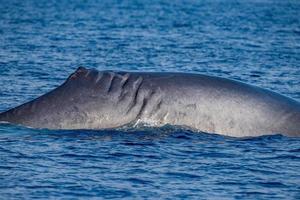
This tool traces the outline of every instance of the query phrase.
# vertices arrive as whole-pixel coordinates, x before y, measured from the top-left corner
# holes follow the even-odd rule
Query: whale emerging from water
[[[35,128],[60,129],[103,129],[114,128],[142,123],[152,126],[162,126],[166,124],[180,126],[203,132],[214,133],[236,137],[258,136],[272,134],[281,134],[291,136],[300,136],[300,103],[294,100],[271,91],[229,79],[197,74],[181,73],[122,72],[100,71],[79,67],[61,86],[36,99],[0,114],[0,121],[23,125]]]

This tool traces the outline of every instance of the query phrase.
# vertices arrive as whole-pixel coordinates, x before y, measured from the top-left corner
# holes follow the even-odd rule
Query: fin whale
[[[237,137],[257,136],[275,134],[281,134],[289,136],[300,136],[300,102],[271,91],[237,81],[223,78],[197,74],[182,73],[128,72],[101,71],[79,67],[61,86],[29,102],[4,112],[0,114],[0,121],[23,125],[35,128],[60,129],[104,129],[121,127],[129,124],[144,123],[150,126],[176,125],[199,131]]]

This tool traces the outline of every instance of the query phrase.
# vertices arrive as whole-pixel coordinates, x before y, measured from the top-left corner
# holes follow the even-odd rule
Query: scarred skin
[[[118,72],[90,70],[80,67],[60,86],[52,91],[34,100],[0,114],[0,120],[15,124],[19,124],[35,128],[62,129],[102,129],[113,128],[142,123],[151,126],[162,126],[167,124],[181,126],[202,132],[214,133],[236,137],[243,137],[276,134],[281,134],[289,136],[300,136],[300,103],[294,100],[271,91],[228,79],[198,74],[178,73],[162,73]]]

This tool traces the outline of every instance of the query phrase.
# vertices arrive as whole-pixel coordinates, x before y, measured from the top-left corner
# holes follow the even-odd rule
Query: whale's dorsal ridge
[[[159,126],[167,124],[188,127],[198,131],[212,132],[232,136],[257,136],[265,134],[281,133],[292,136],[299,136],[300,103],[273,92],[236,81],[223,78],[197,74],[182,73],[138,72],[129,72],[109,70],[99,71],[95,69],[90,69],[80,66],[75,70],[61,86],[36,99],[0,114],[0,120],[12,123],[38,128],[61,129],[101,129],[119,127],[137,120]]]
[[[67,79],[67,81],[76,79],[77,78],[82,74],[84,73],[88,73],[86,72],[89,70],[84,67],[80,66],[75,70],[76,71],[72,73]]]

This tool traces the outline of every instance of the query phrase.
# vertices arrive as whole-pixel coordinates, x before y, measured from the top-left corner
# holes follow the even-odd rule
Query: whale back
[[[119,72],[90,70],[80,67],[59,87],[36,99],[0,114],[0,120],[36,128],[63,129],[101,129],[121,127],[128,124],[147,123],[153,126],[159,126],[167,124],[183,126],[200,131],[210,132],[233,136],[255,136],[267,134],[281,133],[287,135],[300,136],[300,106],[299,102],[274,92],[240,82],[222,78],[198,74],[176,73]]]

